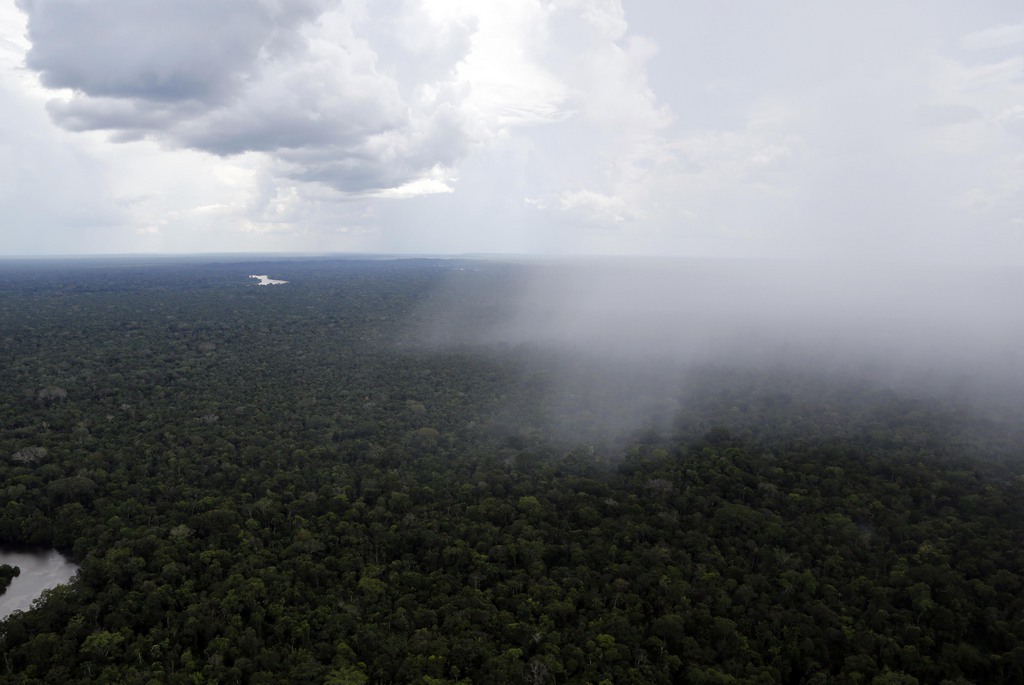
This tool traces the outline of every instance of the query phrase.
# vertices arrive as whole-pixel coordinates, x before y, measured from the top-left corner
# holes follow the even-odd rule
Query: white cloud
[[[658,50],[653,42],[640,36],[629,35],[621,5],[617,2],[571,2],[556,3],[552,26],[551,63],[560,65],[558,71],[570,94],[566,107],[574,112],[573,117],[559,126],[559,130],[575,129],[584,133],[592,148],[584,154],[596,162],[592,167],[573,170],[574,178],[565,178],[564,186],[530,198],[531,206],[564,212],[588,223],[609,226],[642,222],[650,215],[642,208],[651,202],[649,187],[651,177],[672,160],[661,132],[673,121],[672,113],[658,102],[646,79],[646,64]]]
[[[553,4],[559,11],[567,11],[578,14],[600,40],[605,41],[617,41],[625,35],[628,29],[628,24],[620,0],[556,0]]]
[[[1007,130],[1019,136],[1024,136],[1024,105],[1018,104],[1009,107],[1001,111],[996,115],[995,120]]]
[[[586,189],[562,192],[549,199],[529,198],[525,200],[527,204],[542,209],[553,209],[576,213],[586,221],[600,225],[616,224],[647,218],[645,213],[642,209],[631,207],[624,197],[605,194]]]
[[[25,17],[12,3],[0,3],[0,26],[6,27],[0,35],[0,68],[5,72],[11,73],[23,64],[25,52],[30,48],[30,42],[25,38],[26,24]]]
[[[494,5],[482,5],[478,3],[464,3],[454,10],[456,17],[471,16],[476,29],[472,35],[469,52],[454,69],[454,83],[465,90],[464,108],[494,135],[506,126],[540,123],[562,119],[561,107],[566,98],[565,87],[538,61],[547,29],[548,12],[541,3],[531,0],[520,0]]]
[[[443,167],[437,165],[431,172],[430,176],[414,180],[396,188],[390,188],[378,191],[372,196],[390,199],[401,199],[419,196],[454,192],[453,183],[457,180],[451,172]]]
[[[986,50],[1011,46],[1024,43],[1024,24],[1006,24],[971,33],[961,38],[961,45],[966,49],[974,51]]]

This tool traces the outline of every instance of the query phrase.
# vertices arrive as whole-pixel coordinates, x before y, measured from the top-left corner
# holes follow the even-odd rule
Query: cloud
[[[976,51],[987,50],[1013,46],[1024,42],[1024,24],[1004,24],[968,34],[962,38],[961,44],[966,50]]]
[[[564,119],[566,115],[562,108],[568,96],[565,86],[543,63],[544,52],[550,39],[549,32],[550,13],[543,3],[532,0],[521,0],[514,2],[496,3],[456,2],[429,4],[434,22],[468,24],[475,26],[465,57],[454,66],[452,85],[465,93],[464,108],[479,124],[494,133],[509,127],[552,122]]]
[[[389,188],[377,192],[374,196],[385,198],[409,198],[419,196],[454,192],[452,184],[456,179],[448,170],[440,166],[436,166],[429,177],[420,178],[395,188]]]
[[[393,0],[384,3],[361,0],[145,0],[0,0],[0,84],[22,109],[4,106],[6,158],[32,162],[0,171],[9,214],[57,222],[88,206],[96,224],[119,226],[127,245],[179,251],[219,249],[353,249],[408,251],[572,251],[776,256],[892,253],[898,255],[1020,254],[1019,209],[1024,83],[1020,21],[1006,7],[941,3],[929,11],[871,3],[861,10],[783,2],[737,14],[716,3],[623,3],[619,0]],[[33,160],[33,144],[19,131],[33,131],[41,151]]]
[[[158,0],[143,7],[123,0],[22,2],[32,46],[25,61],[50,89],[63,89],[47,106],[53,120],[68,131],[108,131],[115,142],[151,139],[167,147],[192,149],[223,157],[253,153],[266,155],[270,172],[288,183],[320,183],[351,197],[397,198],[451,191],[457,165],[481,146],[521,127],[568,122],[572,118],[607,139],[599,154],[613,163],[600,191],[554,190],[554,207],[596,220],[643,217],[643,212],[628,210],[661,146],[654,134],[673,118],[645,84],[644,65],[657,50],[652,42],[628,33],[624,14],[618,1],[544,3],[528,0],[483,7],[471,2],[411,3],[393,9],[310,0],[298,4],[225,2],[215,4]],[[437,46],[423,38],[438,35]]]
[[[31,45],[25,62],[49,89],[60,89],[47,107],[55,123],[70,131],[107,131],[115,142],[152,139],[167,147],[198,150],[222,157],[254,152],[268,156],[273,173],[293,182],[318,182],[350,196],[397,197],[451,189],[435,180],[439,172],[454,178],[454,168],[472,152],[511,128],[564,120],[567,92],[561,80],[542,65],[550,10],[540,1],[524,0],[480,8],[475,2],[405,3],[400,7],[308,0],[299,3],[226,1],[216,3],[157,0],[142,5],[124,0],[98,0],[94,2],[18,0],[27,17]]]
[[[13,71],[22,65],[25,53],[30,46],[24,35],[24,15],[11,4],[0,3],[0,24],[8,29],[0,34],[0,69],[7,71]]]
[[[1024,137],[1024,105],[1014,105],[1005,109],[997,114],[996,121],[1000,124],[1007,130],[1016,135]]]
[[[154,102],[221,102],[234,96],[259,70],[262,64],[300,48],[296,30],[319,14],[327,3],[315,0],[249,3],[238,0],[211,3],[200,0],[162,1],[139,3],[128,0],[102,0],[86,3],[69,0],[18,0],[18,5],[28,16],[32,47],[27,56],[27,65],[40,73],[45,86],[52,88],[70,88],[92,97],[131,98]]]
[[[303,2],[184,2],[161,0],[141,4],[119,0],[37,2],[24,0],[18,5],[26,12],[32,46],[25,61],[50,89],[68,89],[49,103],[50,114],[59,125],[71,131],[109,130],[115,142],[150,138],[170,147],[195,149],[223,157],[253,152],[269,155],[276,173],[296,181],[323,183],[346,193],[361,193],[401,187],[431,175],[437,165],[453,165],[472,147],[472,127],[460,110],[462,93],[442,84],[423,84],[403,95],[403,84],[378,67],[379,57],[367,38],[368,13],[356,5],[311,0]]]
[[[1015,84],[1019,86],[1024,76],[1024,56],[1018,55],[999,62],[987,64],[972,70],[968,74],[969,81],[966,85],[971,88],[981,89],[1002,87]]]
[[[594,227],[636,226],[650,217],[644,207],[651,203],[650,181],[673,161],[662,131],[673,122],[673,114],[659,101],[646,80],[646,65],[659,49],[653,41],[630,33],[621,4],[616,1],[583,2],[579,0],[567,0],[553,4],[546,59],[566,88],[567,98],[564,107],[572,115],[555,127],[560,139],[552,149],[575,149],[576,167],[559,171],[562,178],[544,192],[528,196],[525,204],[539,209],[559,213]]]
[[[975,120],[982,115],[977,108],[967,105],[943,104],[931,104],[918,107],[917,112],[918,121],[925,126],[945,126],[970,122]]]
[[[78,148],[70,135],[57,130],[43,117],[38,103],[0,79],[0,109],[4,117],[4,125],[0,129],[0,236],[5,252],[17,254],[40,253],[45,243],[63,253],[83,251],[101,252],[109,248],[108,238],[111,232],[128,223],[128,216],[113,204],[107,184],[107,175],[87,151]]]
[[[628,221],[641,220],[647,216],[642,209],[631,206],[623,197],[605,194],[587,189],[561,192],[550,199],[528,198],[525,203],[541,209],[551,208],[575,213],[590,223],[601,225],[617,224]]]

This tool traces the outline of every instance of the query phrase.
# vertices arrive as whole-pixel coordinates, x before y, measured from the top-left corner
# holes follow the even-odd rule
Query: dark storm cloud
[[[234,94],[257,69],[259,61],[296,48],[295,29],[304,22],[316,17],[326,4],[320,0],[301,0],[294,2],[269,2],[182,0],[176,2],[117,0],[82,2],[75,0],[19,0],[18,5],[28,16],[32,46],[26,60],[29,67],[40,72],[44,85],[53,88],[70,88],[92,97],[121,97],[157,101],[197,100],[216,103]]]
[[[470,141],[466,134],[460,112],[453,106],[442,106],[420,121],[413,132],[387,131],[378,136],[359,141],[358,145],[338,146],[328,151],[306,148],[283,151],[277,157],[289,168],[288,175],[301,180],[321,182],[331,186],[355,191],[397,187],[422,171],[437,165],[452,165],[469,151]]]
[[[47,108],[56,124],[73,131],[106,130],[117,141],[151,138],[174,147],[195,149],[221,156],[258,152],[270,155],[277,173],[295,180],[321,182],[344,192],[363,192],[397,187],[423,176],[437,166],[453,163],[469,149],[469,138],[452,99],[458,95],[440,89],[419,100],[403,96],[402,85],[378,65],[378,57],[361,27],[368,21],[359,11],[320,0],[300,2],[195,2],[100,0],[93,2],[23,0],[18,6],[27,14],[31,48],[25,60],[47,87],[72,89],[71,98],[53,100]]]
[[[197,103],[156,103],[104,97],[80,98],[69,101],[52,100],[47,106],[47,110],[55,123],[67,130],[80,132],[98,129],[116,131],[118,140],[130,140],[140,138],[153,131],[169,129],[190,111],[197,113],[204,108]]]

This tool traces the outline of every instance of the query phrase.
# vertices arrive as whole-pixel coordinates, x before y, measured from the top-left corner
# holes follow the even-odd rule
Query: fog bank
[[[654,260],[595,259],[522,265],[490,264],[479,270],[453,271],[450,283],[423,307],[418,340],[433,347],[471,346],[486,350],[531,350],[549,361],[542,384],[549,406],[601,402],[612,421],[638,422],[656,406],[666,413],[685,394],[692,369],[712,367],[761,371],[785,369],[874,384],[917,395],[941,395],[996,408],[1021,396],[1024,388],[1024,270],[1018,267],[999,267],[724,260]]]

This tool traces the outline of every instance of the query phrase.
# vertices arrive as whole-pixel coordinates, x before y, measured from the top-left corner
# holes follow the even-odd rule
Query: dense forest
[[[293,259],[254,261],[137,260],[11,261],[0,265],[0,542],[55,546],[80,565],[79,575],[0,623],[0,680],[11,683],[531,683],[876,683],[1024,683],[1024,465],[1017,413],[983,411],[957,398],[789,365],[695,364],[666,371],[451,332],[460,326],[487,327],[511,314],[513,293],[529,278],[527,266],[493,260]],[[288,280],[283,286],[255,286],[250,273]]]

